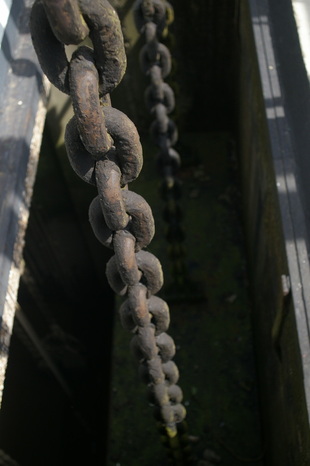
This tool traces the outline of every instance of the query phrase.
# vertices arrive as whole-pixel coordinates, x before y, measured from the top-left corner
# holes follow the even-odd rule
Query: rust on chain
[[[141,171],[143,162],[142,153],[142,148],[138,132],[133,122],[122,112],[112,107],[103,107],[106,123],[108,133],[110,134],[114,142],[116,154],[122,174],[121,181],[122,187],[133,181],[137,178]]]
[[[155,337],[166,331],[169,327],[170,321],[169,309],[167,303],[157,296],[151,296],[151,298],[146,301],[146,287],[140,283],[136,285],[128,288],[128,298],[122,305],[119,311],[123,326],[128,330],[133,331],[137,330],[137,325],[147,325],[151,322],[154,326],[155,330]]]
[[[112,107],[104,106],[102,110],[104,114],[107,131],[113,140],[113,147],[101,160],[105,158],[117,159],[121,172],[121,185],[124,186],[136,179],[140,172],[143,164],[141,142],[136,127],[128,117],[120,111]],[[69,160],[74,171],[85,181],[95,185],[95,162],[92,156],[87,151],[80,138],[77,121],[75,115],[69,122],[66,128],[65,137],[65,143]]]
[[[145,32],[147,39],[147,47],[146,47],[148,58],[149,60],[154,61],[157,59],[158,49],[158,41],[156,33],[156,28],[157,30],[156,24],[152,22],[147,22],[145,28]]]
[[[68,68],[69,64],[67,58],[64,44],[59,41],[54,34],[47,17],[43,4],[40,0],[36,0],[33,5],[30,17],[30,28],[32,40],[39,62],[43,71],[51,82],[62,92],[69,94],[69,85]],[[54,60],[50,60],[52,56]]]
[[[73,55],[71,60],[69,78],[71,95],[74,112],[76,117],[79,134],[84,146],[91,155],[96,159],[98,159],[105,155],[112,146],[112,139],[107,130],[103,113],[99,98],[99,75],[95,64],[93,51],[87,47],[80,47]]]
[[[175,384],[178,382],[179,378],[179,371],[177,365],[173,362],[175,361],[168,361],[162,365],[162,369],[165,375],[166,380],[171,384]]]
[[[137,326],[146,326],[151,324],[151,320],[148,307],[147,296],[147,290],[145,286],[138,282],[137,284],[128,288],[128,296],[127,305],[132,317],[133,322]]]
[[[159,384],[157,384],[150,387],[149,390],[149,399],[151,403],[163,406],[164,405],[169,405],[170,401],[168,393],[167,386],[163,383]]]
[[[183,395],[182,391],[180,387],[176,385],[172,385],[168,386],[164,383],[160,383],[152,386],[149,389],[149,396],[150,402],[154,403],[160,406],[167,406],[169,411],[169,405],[171,401],[174,405],[178,405],[182,401]],[[182,411],[182,407],[181,410],[178,406],[178,411]],[[178,415],[178,413],[174,412],[173,415]]]
[[[148,310],[152,317],[152,321],[155,326],[155,334],[156,336],[168,330],[170,323],[170,317],[169,308],[166,302],[160,298],[156,296],[152,296],[148,301]]]
[[[89,207],[88,216],[89,214],[89,221],[91,225],[94,234],[98,240],[105,246],[109,248],[113,249],[113,231],[109,229],[105,221],[102,210],[100,202],[99,195],[92,200],[92,201]]]
[[[141,361],[139,368],[139,374],[142,381],[146,384],[156,384],[165,382],[165,377],[164,366],[159,356],[157,354],[156,357],[150,360]]]
[[[154,337],[155,329],[149,325],[150,326],[138,327],[138,328],[131,342],[131,348],[134,355],[139,361],[146,359],[147,360],[152,360],[158,355],[159,351]]]
[[[160,101],[164,98],[164,82],[161,75],[161,67],[156,64],[152,66],[148,72],[150,78],[151,84],[149,87],[151,90],[152,95],[153,99]]]
[[[163,332],[161,334],[156,337],[156,343],[159,349],[159,353],[161,358],[164,363],[167,362],[172,359],[175,355],[176,350],[175,345],[173,340],[167,333]]]
[[[134,286],[128,287],[128,297],[126,301],[124,301],[119,310],[122,325],[126,329],[130,331],[136,332],[138,325],[149,325],[151,321],[150,315],[149,314],[147,298],[146,299],[147,290],[145,286],[140,283],[136,283]]]
[[[145,23],[150,21],[154,22],[157,26],[158,30],[162,32],[166,25],[166,3],[161,0],[136,0],[133,9],[134,19],[138,30],[140,31],[144,29]]]
[[[161,288],[163,284],[163,275],[161,265],[158,259],[152,254],[147,251],[141,250],[135,254],[138,266],[142,273],[141,283],[145,285],[147,289],[147,297],[157,293]],[[123,281],[118,270],[117,261],[114,254],[108,262],[106,268],[106,273],[108,281],[111,287],[117,294],[122,295],[126,294],[128,287]]]
[[[160,128],[165,127],[165,122],[160,121],[155,119],[152,123],[150,128],[150,132],[152,136],[154,141],[158,147],[165,149],[167,146],[170,147],[176,143],[178,139],[178,132],[177,127],[173,120],[168,119],[167,126],[167,130],[162,132]]]
[[[158,103],[153,107],[152,112],[155,116],[157,123],[157,131],[160,133],[164,133],[168,131],[169,119],[167,115],[167,107],[163,104],[162,103]]]
[[[177,385],[169,385],[167,389],[169,397],[173,403],[181,403],[181,402],[183,398],[183,393],[181,388]]]
[[[128,190],[122,192],[123,198],[125,203],[126,209],[131,218],[129,223],[127,227],[134,235],[136,239],[136,250],[137,252],[144,247],[148,246],[153,238],[155,231],[155,226],[152,211],[148,203],[144,199],[143,197],[133,192]]]
[[[124,296],[126,294],[128,290],[128,286],[123,282],[119,273],[116,261],[115,256],[111,256],[113,257],[107,262],[106,267],[106,276],[109,284],[113,291],[120,296]]]
[[[135,244],[135,250],[136,252],[145,247],[148,246],[154,236],[155,230],[154,220],[151,209],[147,202],[138,194],[128,190],[122,190],[122,195],[126,211],[130,218],[129,222],[125,228],[134,235],[136,241]],[[89,219],[95,235],[99,241],[107,247],[113,248],[113,230],[109,229],[105,221],[101,208],[99,196],[97,196],[91,203],[89,209]]]
[[[78,0],[43,0],[45,10],[50,24],[55,35],[59,41],[67,45],[72,44],[78,45],[80,43],[87,37],[89,30],[79,9]]]
[[[171,72],[171,56],[169,50],[160,42],[160,38],[165,36],[174,17],[173,8],[166,0],[162,1],[165,6],[165,23],[164,28],[155,20],[157,4],[157,0],[137,0],[134,7],[134,17],[137,29],[145,35],[145,44],[140,51],[139,57],[141,69],[150,79],[150,84],[145,92],[145,103],[150,112],[155,116],[151,125],[150,132],[155,143],[160,148],[157,157],[157,161],[160,174],[165,178],[162,187],[163,199],[176,201],[180,196],[180,184],[175,177],[180,166],[180,156],[173,148],[178,139],[177,125],[167,116],[174,109],[175,100],[173,91],[169,85],[165,83],[164,78]],[[178,245],[184,238],[184,232],[179,225],[181,217],[177,205],[175,209],[169,209],[169,218],[167,214],[168,209],[165,209],[165,219],[169,223],[166,237],[172,245]],[[174,285],[183,287],[187,280],[186,266],[184,260],[184,248],[174,248],[173,254],[168,254],[172,261],[172,273]],[[149,5],[151,1],[154,10],[151,16]],[[178,249],[179,254],[175,254]]]
[[[155,63],[148,71],[151,83],[151,87],[155,98],[161,99],[163,95],[163,93],[162,89],[163,89],[164,82],[162,78],[161,69],[159,65]]]
[[[158,42],[157,37],[157,27],[155,23],[151,22],[147,22],[145,26],[145,30],[146,40],[148,44],[152,44],[152,46],[154,42]]]
[[[101,95],[109,94],[118,85],[122,78],[126,69],[126,57],[122,32],[119,19],[115,11],[107,0],[80,0],[79,5],[85,21],[89,29],[89,37],[91,38],[94,48],[94,55],[99,76],[99,87]],[[70,94],[69,77],[69,63],[66,54],[64,44],[57,39],[49,22],[41,0],[36,0],[31,11],[30,24],[31,33],[33,44],[43,71],[51,82],[61,91]],[[49,59],[53,56],[53,60]]]
[[[168,76],[171,70],[171,56],[169,50],[165,45],[161,43],[157,43],[156,64],[161,68],[161,75],[163,79]],[[147,43],[142,48],[139,55],[140,63],[142,69],[145,74],[148,74],[150,68],[152,63],[152,57],[149,56],[149,48]]]
[[[150,112],[152,112],[154,108],[157,104],[163,104],[166,108],[166,113],[169,114],[174,110],[175,106],[175,102],[174,93],[171,87],[166,83],[163,82],[157,86],[152,85],[148,86],[145,92],[145,102],[147,107]]]
[[[112,92],[122,79],[125,72],[127,63],[123,37],[119,18],[115,10],[107,0],[80,0],[80,8],[89,27],[90,31],[89,35],[93,44],[96,63],[100,78],[100,92],[104,94]]]
[[[101,160],[96,163],[96,182],[99,194],[100,203],[105,221],[108,227],[113,231],[121,230],[125,228],[129,221],[129,217],[126,211],[121,191],[120,181],[121,177],[121,173],[120,169],[116,163],[108,159],[106,160]]]
[[[184,406],[180,403],[174,405],[174,404],[163,406],[161,409],[161,418],[165,419],[166,424],[173,432],[172,436],[176,436],[177,432],[176,424],[180,423],[185,417],[186,415],[186,410]]]
[[[153,4],[152,0],[143,0],[141,4],[141,10],[144,17],[144,18],[148,18],[150,20],[153,16],[155,12],[155,8]]]
[[[139,268],[143,273],[141,281],[146,285],[148,292],[147,296],[149,297],[154,294],[155,294],[162,288],[163,284],[163,274],[161,265],[159,261],[156,256],[151,253],[147,251],[142,250],[136,253],[137,263]]]
[[[141,273],[138,268],[135,253],[135,239],[133,235],[129,232],[125,230],[115,231],[113,242],[114,249],[118,270],[121,278],[124,283],[129,286],[132,286],[138,283],[141,277]]]
[[[87,151],[82,142],[79,134],[77,120],[74,115],[68,123],[66,127],[65,134],[65,142],[67,154],[70,163],[72,168],[79,177],[84,181],[95,186],[96,185],[95,172],[95,161],[93,157]]]
[[[134,333],[137,329],[137,326],[134,321],[132,315],[131,310],[128,304],[128,300],[125,300],[119,309],[119,313],[121,324],[124,329]]]

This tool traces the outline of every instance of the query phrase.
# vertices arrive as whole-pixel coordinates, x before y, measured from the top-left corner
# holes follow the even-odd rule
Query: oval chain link
[[[166,334],[169,324],[169,309],[167,303],[154,295],[162,288],[163,276],[160,262],[152,253],[143,250],[150,242],[154,234],[154,221],[150,207],[142,197],[128,190],[128,184],[137,178],[142,167],[142,150],[138,133],[133,123],[121,112],[111,107],[109,94],[119,83],[125,71],[126,61],[122,32],[117,14],[107,0],[76,0],[71,3],[76,13],[72,21],[82,25],[83,32],[77,34],[77,43],[84,37],[86,23],[94,49],[83,46],[78,48],[69,63],[64,50],[64,37],[68,31],[69,40],[75,44],[70,32],[58,20],[63,10],[54,11],[55,0],[36,0],[31,13],[31,32],[35,49],[43,70],[54,85],[71,96],[75,114],[66,127],[65,142],[69,159],[74,170],[83,180],[96,186],[99,194],[92,202],[89,209],[89,219],[95,235],[105,246],[114,249],[114,255],[107,264],[106,271],[108,281],[113,290],[126,298],[120,309],[120,316],[123,326],[134,333],[131,347],[140,364],[141,378],[147,383],[151,401],[155,406],[156,415],[172,439],[177,435],[176,423],[182,422],[186,414],[182,401],[182,390],[176,385],[179,376],[177,368],[172,359],[175,353],[175,346],[171,337]],[[168,121],[167,129],[172,135],[163,139],[162,148],[168,159],[176,157],[170,146],[175,138],[175,126]],[[152,18],[157,16],[161,29],[165,24],[161,14],[162,4],[157,0],[150,4]],[[173,108],[173,97],[167,85],[161,85],[163,98],[169,108]],[[158,47],[159,60],[163,69],[169,69],[166,47]],[[163,131],[159,123],[154,126],[154,133]],[[67,4],[67,0],[62,0],[61,5]],[[147,61],[149,56],[147,51],[145,56]]]
[[[182,212],[180,204],[181,183],[177,176],[181,163],[181,157],[173,148],[178,139],[178,131],[176,125],[169,115],[175,108],[175,98],[173,90],[164,80],[169,74],[171,70],[171,55],[168,48],[158,40],[172,21],[174,16],[172,6],[167,1],[159,0],[136,0],[133,9],[136,26],[139,32],[145,36],[145,44],[142,48],[139,55],[141,70],[150,78],[150,83],[145,92],[145,105],[154,118],[150,128],[151,135],[158,148],[157,161],[159,172],[163,179],[161,189],[162,198],[166,202],[162,216],[168,225],[166,231],[166,238],[169,243],[168,252],[172,265],[172,276],[175,284],[182,287],[186,284],[187,273],[184,259],[185,251],[183,243],[185,236],[182,226]]]

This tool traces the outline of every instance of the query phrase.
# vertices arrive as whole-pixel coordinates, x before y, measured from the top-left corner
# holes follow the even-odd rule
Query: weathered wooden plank
[[[294,141],[296,134],[291,123],[286,97],[283,87],[283,69],[279,64],[271,14],[268,0],[251,0],[242,4],[240,11],[240,126],[239,131],[244,192],[248,194],[244,197],[248,250],[252,274],[251,280],[255,307],[253,316],[260,384],[262,414],[267,456],[271,465],[283,464],[299,466],[309,464],[309,403],[310,397],[309,372],[310,350],[308,325],[310,308],[310,273],[307,240],[307,226],[303,200],[303,192],[297,168],[298,164]],[[276,16],[276,23],[282,20]],[[282,288],[290,284],[290,289]]]
[[[2,395],[10,337],[12,329],[22,258],[24,236],[27,224],[33,186],[34,182],[45,115],[46,99],[49,87],[42,78],[42,74],[33,49],[28,24],[32,1],[14,0],[10,12],[7,24],[3,32],[0,60],[0,83],[2,91],[0,98],[0,316],[1,320],[0,339],[0,402]]]

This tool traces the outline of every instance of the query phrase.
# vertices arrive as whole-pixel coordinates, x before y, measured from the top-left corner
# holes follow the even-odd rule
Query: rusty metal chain
[[[166,238],[169,243],[168,254],[172,263],[172,276],[176,285],[183,287],[187,280],[187,272],[184,260],[185,251],[184,244],[185,235],[182,226],[182,211],[180,203],[181,193],[181,182],[177,175],[181,164],[180,154],[173,147],[178,139],[178,129],[173,120],[168,115],[175,109],[175,96],[173,90],[164,80],[169,74],[171,70],[171,55],[169,50],[159,39],[172,21],[174,16],[172,5],[165,0],[136,0],[133,10],[136,26],[139,32],[145,36],[145,43],[140,52],[140,65],[143,73],[149,77],[150,83],[145,92],[145,105],[154,118],[150,128],[151,135],[159,150],[157,157],[158,168],[163,180],[161,186],[161,195],[165,203],[163,217],[167,224]]]
[[[65,141],[68,157],[73,169],[81,179],[97,187],[98,195],[92,202],[89,209],[89,219],[95,235],[102,244],[114,250],[114,254],[106,266],[107,279],[112,289],[118,294],[126,297],[119,311],[123,326],[134,333],[131,346],[140,364],[141,377],[147,384],[151,401],[155,406],[156,415],[171,440],[177,436],[177,424],[185,418],[185,409],[182,403],[182,391],[177,384],[179,376],[178,368],[172,360],[175,354],[175,346],[172,339],[166,332],[169,325],[169,309],[167,303],[155,295],[163,286],[163,276],[160,262],[154,255],[142,249],[148,246],[154,235],[154,221],[150,207],[141,196],[128,190],[128,184],[137,178],[142,167],[142,150],[137,130],[126,115],[111,106],[110,94],[122,79],[126,68],[126,59],[122,33],[118,17],[115,11],[107,0],[35,0],[31,15],[31,33],[34,46],[44,73],[57,88],[71,96],[75,114],[66,127]],[[170,160],[179,159],[171,147],[175,131],[174,126],[167,121],[167,127],[173,136],[161,138],[163,151]],[[88,34],[92,42],[93,48],[82,45],[73,53],[71,60],[67,59],[64,44],[79,44]],[[157,122],[153,132],[162,132]],[[172,162],[168,167],[174,168]],[[161,111],[157,105],[157,113]]]

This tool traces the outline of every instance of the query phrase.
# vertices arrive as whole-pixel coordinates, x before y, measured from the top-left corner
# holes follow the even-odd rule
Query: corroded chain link
[[[137,29],[145,36],[145,43],[140,52],[140,64],[142,71],[150,78],[150,83],[145,92],[145,100],[146,106],[154,118],[150,128],[151,135],[159,150],[157,157],[159,171],[163,179],[161,187],[161,195],[165,202],[163,217],[167,224],[166,237],[169,243],[168,251],[172,264],[172,274],[175,284],[183,286],[186,280],[186,268],[183,258],[185,253],[183,244],[184,238],[184,232],[181,224],[182,218],[182,210],[180,205],[181,189],[181,183],[177,176],[181,163],[180,155],[173,147],[178,139],[178,130],[176,125],[169,115],[175,109],[175,98],[173,90],[164,80],[169,74],[171,70],[171,55],[168,48],[160,41],[161,36],[173,19],[173,8],[166,0],[137,0],[134,5],[134,16]]]
[[[116,293],[126,298],[120,309],[120,316],[123,326],[134,333],[132,348],[140,364],[141,377],[148,386],[151,401],[155,406],[156,413],[171,438],[175,437],[177,430],[176,424],[185,418],[185,409],[182,404],[182,391],[177,384],[179,376],[177,367],[172,360],[175,354],[175,346],[172,339],[166,332],[169,325],[169,311],[167,303],[155,295],[163,286],[163,276],[160,263],[156,257],[143,249],[150,243],[154,234],[154,221],[150,207],[141,196],[128,190],[128,184],[137,178],[142,167],[142,150],[137,130],[127,116],[111,106],[109,95],[122,79],[126,66],[126,59],[120,23],[116,13],[107,0],[75,0],[35,0],[31,16],[31,30],[33,42],[43,71],[56,87],[71,96],[75,115],[67,125],[65,139],[68,157],[74,171],[85,181],[97,187],[98,195],[92,202],[89,209],[89,219],[95,235],[101,243],[115,251],[107,265],[106,272],[109,284]],[[88,34],[94,47],[79,46],[69,62],[66,55],[64,44],[79,44]],[[178,158],[171,147],[171,138],[162,138],[162,149],[171,159]],[[172,141],[175,130],[168,120],[167,128],[171,127]],[[156,124],[153,132],[161,132],[161,128]],[[162,63],[166,62],[163,54]]]

